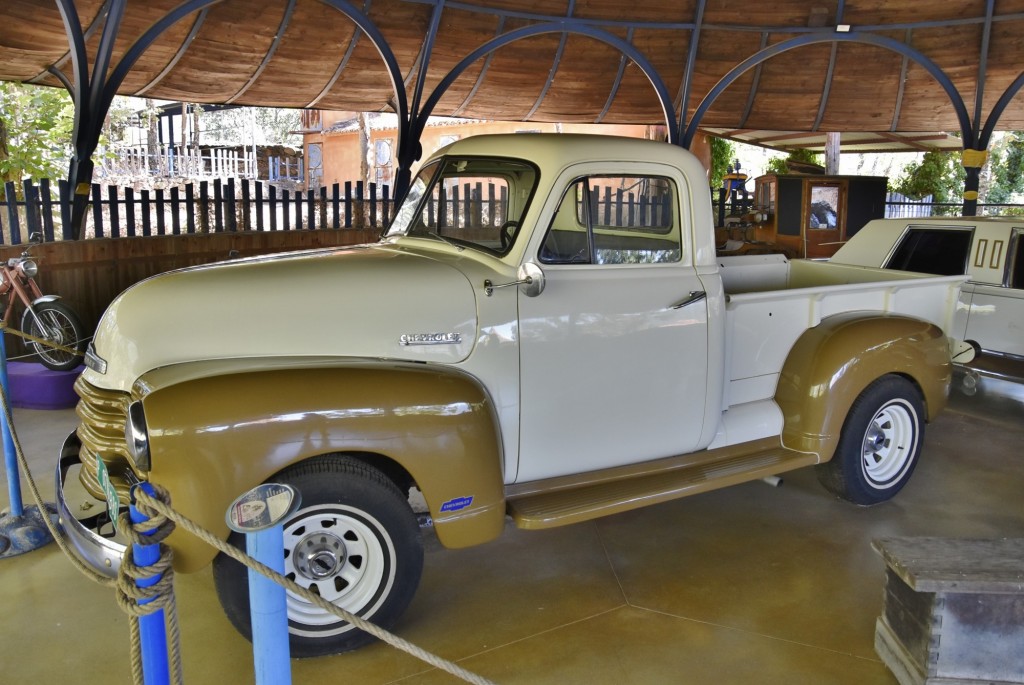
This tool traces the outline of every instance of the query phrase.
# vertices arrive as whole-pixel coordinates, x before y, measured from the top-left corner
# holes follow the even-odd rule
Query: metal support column
[[[183,18],[221,0],[190,0],[178,6],[153,24],[126,52],[114,69],[110,70],[115,45],[128,0],[110,0],[92,67],[88,61],[85,33],[74,0],[56,0],[69,43],[73,80],[56,67],[49,70],[57,77],[69,92],[75,105],[75,116],[72,137],[73,153],[69,167],[68,182],[70,197],[62,197],[62,202],[70,202],[70,234],[74,240],[82,237],[89,200],[89,191],[94,169],[92,158],[98,144],[104,122],[113,99],[128,73],[145,50],[168,29]]]

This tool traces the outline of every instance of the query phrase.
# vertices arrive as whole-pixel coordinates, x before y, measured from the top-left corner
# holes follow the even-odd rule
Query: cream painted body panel
[[[787,261],[781,254],[720,258],[721,275],[727,292],[726,316],[727,384],[722,406],[727,413],[739,408],[743,420],[729,420],[729,430],[720,431],[712,446],[720,447],[778,434],[782,428],[783,417],[771,400],[775,394],[780,372],[794,344],[804,331],[819,324],[825,318],[841,313],[860,310],[909,316],[929,321],[948,331],[963,277],[934,277],[875,269],[849,268],[839,265],[803,260]]]
[[[964,286],[963,297],[969,301],[969,311],[965,338],[978,342],[984,351],[1012,355],[1024,358],[1024,290],[976,283],[969,283]]]
[[[721,391],[719,357],[709,358],[709,335],[720,341],[720,318],[709,327],[709,307],[721,301],[721,290],[716,269],[699,276],[696,264],[706,259],[710,233],[696,228],[711,225],[705,204],[693,202],[693,186],[704,181],[704,173],[684,154],[672,165],[657,161],[579,162],[561,170],[546,198],[524,259],[538,264],[537,254],[567,186],[583,176],[613,173],[629,176],[653,176],[671,179],[678,190],[683,248],[680,261],[660,264],[540,264],[546,283],[545,291],[535,298],[519,293],[521,389],[520,457],[516,483],[627,465],[706,448],[717,426],[704,430],[709,411],[714,423]],[[706,292],[711,296],[680,308],[672,307],[693,292]]]
[[[704,290],[695,272],[675,265],[584,266],[562,265],[546,268],[547,284],[544,294],[535,298],[520,297],[520,342],[522,398],[521,455],[517,481],[532,480],[639,462],[700,449],[709,374],[718,371],[707,366],[707,303],[702,300],[677,310],[670,307],[691,291]]]
[[[908,227],[958,227],[971,229],[973,237],[967,264],[968,281],[962,289],[953,323],[948,330],[954,337],[977,342],[984,351],[1024,357],[1024,291],[1008,286],[1007,271],[1013,268],[1013,254],[1021,254],[1019,242],[1024,234],[1024,221],[1013,217],[944,217],[923,219],[912,218],[877,220],[870,222],[832,257],[831,261],[846,264],[875,267],[884,265]]]
[[[174,271],[141,282],[118,297],[103,316],[94,338],[96,354],[111,363],[103,376],[87,371],[89,383],[112,390],[128,391],[136,378],[149,370],[172,364],[218,358],[339,355],[455,364],[468,358],[475,342],[477,327],[475,296],[464,274],[425,252],[402,251],[380,245],[264,257]],[[412,334],[442,334],[458,341],[444,344],[402,344],[403,336]]]

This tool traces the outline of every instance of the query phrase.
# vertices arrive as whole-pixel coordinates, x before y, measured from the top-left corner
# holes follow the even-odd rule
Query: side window
[[[657,177],[590,176],[578,179],[567,188],[549,228],[540,252],[540,261],[550,264],[650,264],[680,261],[682,255],[679,219],[676,209],[677,190],[670,179]]]
[[[1017,289],[1024,289],[1024,229],[1014,229],[1012,242],[1013,246],[1011,256],[1010,254],[1009,277],[1007,283],[1009,287]]]
[[[902,238],[887,262],[884,268],[940,275],[958,275],[967,273],[967,266],[973,235],[973,229],[937,228],[919,228],[911,227]]]

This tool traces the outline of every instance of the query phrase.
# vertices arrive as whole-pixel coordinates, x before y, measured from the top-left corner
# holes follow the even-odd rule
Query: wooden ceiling
[[[964,119],[951,102],[950,91],[963,100],[961,109],[977,131],[1024,70],[1024,0],[647,0],[353,0],[352,4],[379,32],[375,39],[338,8],[343,0],[221,0],[174,23],[143,52],[117,90],[122,94],[192,102],[371,111],[388,111],[397,99],[382,54],[392,53],[413,116],[455,65],[490,40],[532,27],[545,31],[510,43],[473,61],[437,100],[433,114],[511,120],[665,124],[666,112],[654,83],[662,83],[676,115],[688,124],[703,101],[707,107],[699,124],[725,131],[858,132],[962,131]],[[58,0],[4,0],[0,6],[0,79],[60,86],[56,70],[75,80]],[[129,0],[113,48],[112,70],[136,40],[183,0]],[[74,0],[92,66],[111,0]],[[998,129],[1024,130],[1024,96],[1014,95],[998,120]],[[746,69],[737,66],[790,45],[795,46]],[[735,69],[736,79],[726,87],[719,82]]]

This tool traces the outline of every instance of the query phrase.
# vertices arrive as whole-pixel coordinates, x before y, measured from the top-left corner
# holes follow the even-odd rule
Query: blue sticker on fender
[[[443,512],[451,512],[463,509],[471,505],[473,500],[473,496],[466,497],[460,497],[442,503],[440,511]]]

